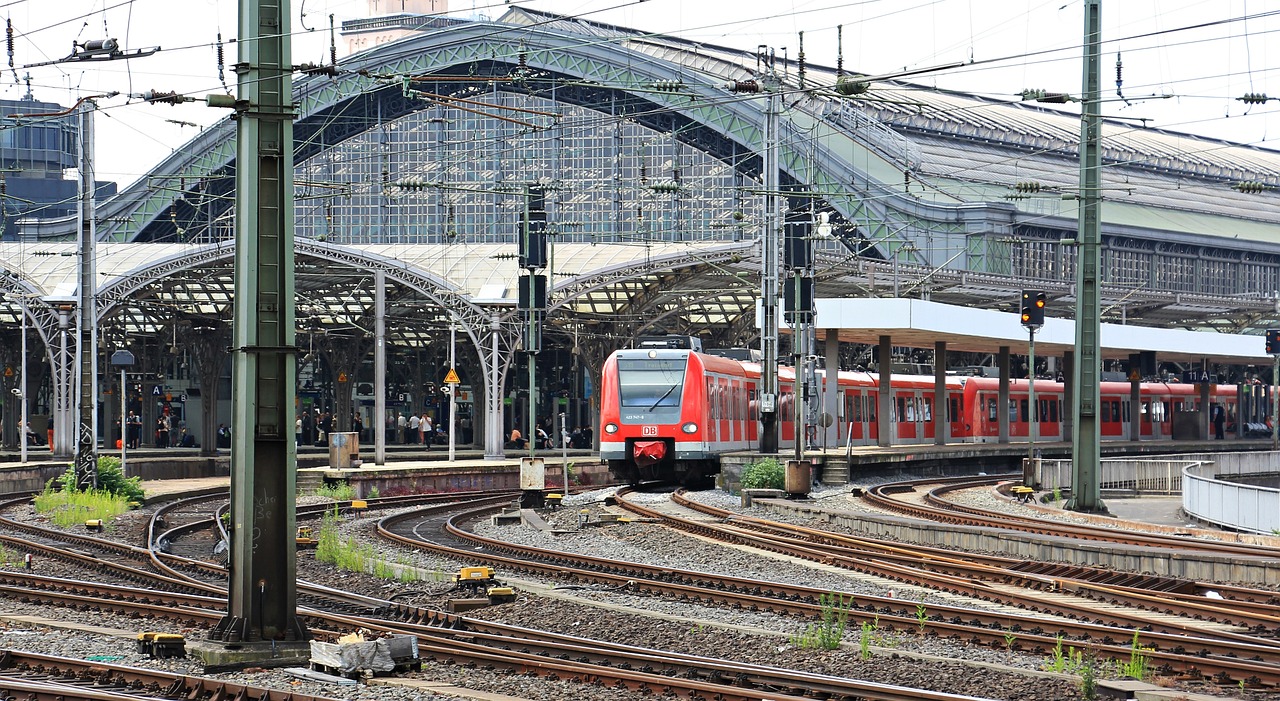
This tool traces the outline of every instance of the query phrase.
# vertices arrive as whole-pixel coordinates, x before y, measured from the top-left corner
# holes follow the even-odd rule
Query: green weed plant
[[[117,517],[129,510],[131,502],[138,503],[145,497],[138,478],[125,478],[120,468],[120,460],[103,455],[98,461],[98,489],[82,490],[78,488],[74,468],[70,468],[59,477],[51,479],[40,494],[35,497],[34,504],[36,512],[47,516],[56,526],[69,527],[84,524],[87,520],[100,519],[106,527]]]
[[[338,530],[338,516],[333,512],[325,514],[322,520],[315,556],[318,561],[330,563],[343,570],[372,574],[381,579],[395,580],[404,583],[417,582],[420,578],[417,571],[406,556],[401,556],[394,563],[379,555],[372,544],[361,543],[354,537],[349,537],[344,540]]]
[[[792,643],[802,649],[813,649],[832,650],[838,648],[844,634],[853,601],[852,597],[846,602],[840,594],[831,593],[820,596],[821,612],[821,620],[817,623],[808,625],[792,638]]]
[[[349,501],[357,498],[355,489],[348,482],[339,482],[331,484],[326,484],[316,488],[314,495],[331,499],[335,501]]]

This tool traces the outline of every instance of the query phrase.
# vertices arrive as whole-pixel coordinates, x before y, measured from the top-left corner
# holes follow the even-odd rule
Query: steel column
[[[824,442],[824,447],[838,447],[841,426],[840,415],[840,396],[838,392],[839,354],[839,329],[826,329],[826,336],[824,344],[825,361],[824,412],[832,418],[831,424],[824,429],[826,438]]]
[[[373,421],[375,432],[375,464],[379,466],[384,465],[386,460],[386,341],[386,273],[381,269],[376,269],[375,274],[375,352],[374,384],[375,402]]]
[[[895,426],[893,415],[894,399],[892,395],[891,379],[892,375],[892,350],[891,337],[887,335],[881,335],[879,339],[877,368],[879,385],[877,419],[877,446],[886,447],[893,445],[893,433]]]
[[[998,443],[1004,444],[1010,442],[1010,418],[1009,405],[1010,383],[1010,346],[999,346],[998,359],[999,378],[997,406],[998,428]]]
[[[297,366],[295,330],[293,147],[289,0],[241,0],[239,13],[238,104],[233,342],[231,552],[227,615],[211,633],[211,638],[225,643],[303,641],[310,636],[297,615],[295,538],[296,446],[293,438]]]
[[[1098,419],[1100,396],[1100,209],[1101,128],[1100,107],[1100,0],[1084,0],[1084,61],[1081,138],[1080,191],[1081,205],[1078,219],[1077,298],[1075,346],[1077,356],[1073,413],[1072,493],[1067,509],[1088,512],[1106,511],[1101,499],[1098,477],[1100,458],[1100,427]]]
[[[947,346],[945,341],[935,341],[934,356],[934,404],[932,416],[934,423],[934,444],[939,445],[945,445],[949,438],[949,425],[951,420],[946,388]]]
[[[81,489],[97,488],[96,392],[97,388],[96,297],[96,250],[94,218],[93,112],[97,105],[91,100],[85,100],[80,106],[79,168],[80,172],[79,243],[79,270],[78,321],[76,327],[76,350],[78,362],[77,380],[79,392],[75,472],[77,483]]]
[[[768,72],[762,81],[767,92],[762,146],[763,214],[761,241],[762,278],[761,292],[762,325],[761,336],[762,354],[760,400],[760,428],[759,449],[761,453],[777,453],[779,440],[778,412],[779,398],[778,363],[779,321],[778,317],[780,222],[777,192],[779,187],[778,158],[778,83],[770,60]]]

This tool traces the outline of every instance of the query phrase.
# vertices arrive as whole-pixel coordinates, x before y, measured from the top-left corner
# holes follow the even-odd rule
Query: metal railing
[[[1226,479],[1253,476],[1275,476],[1278,470],[1271,460],[1258,460],[1261,456],[1255,453],[1252,460],[1223,461],[1227,464],[1195,463],[1183,468],[1183,511],[1196,519],[1241,531],[1264,534],[1280,534],[1280,489],[1243,483]],[[1277,453],[1265,453],[1265,457],[1276,458]]]
[[[1104,490],[1134,492],[1140,494],[1175,494],[1181,492],[1184,467],[1204,464],[1203,460],[1181,456],[1168,459],[1106,459],[1101,461],[1099,476],[1100,488]],[[1044,491],[1065,490],[1070,489],[1072,482],[1072,464],[1070,460],[1041,459],[1035,473],[1037,486]]]

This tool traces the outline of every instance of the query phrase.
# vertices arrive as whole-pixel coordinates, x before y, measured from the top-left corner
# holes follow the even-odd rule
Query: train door
[[[1056,394],[1049,394],[1043,395],[1037,394],[1038,413],[1038,431],[1037,440],[1054,441],[1063,440],[1062,431],[1061,402],[1061,396]]]
[[[894,442],[909,443],[915,443],[918,436],[915,412],[915,393],[909,390],[895,390],[892,395],[894,399],[892,406],[893,412],[891,418]]]
[[[1147,413],[1144,419],[1150,426],[1150,438],[1157,440],[1168,440],[1171,436],[1169,418],[1169,397],[1162,395],[1155,395],[1144,401],[1144,409]]]
[[[965,418],[964,395],[962,391],[951,390],[947,395],[947,412],[946,417],[950,425],[949,442],[958,442],[971,440],[971,431],[967,429]]]
[[[1105,439],[1127,438],[1128,430],[1125,419],[1127,412],[1122,409],[1128,404],[1127,397],[1123,398],[1113,395],[1102,395],[1100,400],[1099,424],[1101,437]]]
[[[919,429],[918,433],[925,442],[932,442],[936,435],[936,427],[933,419],[934,413],[934,408],[933,404],[934,396],[932,391],[921,390],[917,392],[920,409],[918,413],[919,423]]]

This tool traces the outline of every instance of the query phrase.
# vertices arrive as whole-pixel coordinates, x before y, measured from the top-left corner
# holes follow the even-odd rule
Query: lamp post
[[[128,477],[126,466],[128,436],[127,435],[127,409],[126,370],[135,363],[135,356],[128,350],[118,350],[113,353],[110,359],[111,365],[120,369],[120,381],[119,390],[120,394],[121,460],[121,472],[123,477]]]

